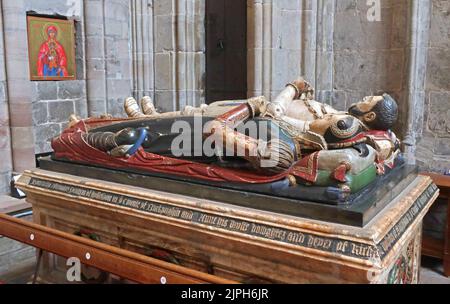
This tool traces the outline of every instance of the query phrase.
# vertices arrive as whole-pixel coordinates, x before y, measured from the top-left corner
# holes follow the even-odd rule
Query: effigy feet
[[[146,116],[151,116],[159,114],[156,110],[154,104],[149,96],[145,96],[141,99],[141,103],[140,103],[142,111]]]
[[[146,117],[150,117],[159,115],[150,97],[149,96],[145,96],[140,100],[139,104],[134,97],[129,97],[125,100],[124,104],[124,108],[126,113],[128,117],[133,118]]]

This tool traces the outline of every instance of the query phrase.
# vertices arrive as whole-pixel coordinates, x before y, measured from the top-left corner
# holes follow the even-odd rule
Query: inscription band
[[[69,195],[92,199],[106,203],[129,208],[180,220],[190,223],[199,224],[280,242],[342,255],[368,260],[378,258],[384,258],[396,242],[403,234],[427,203],[438,189],[433,183],[425,190],[400,220],[387,234],[377,246],[373,246],[358,242],[320,236],[308,233],[247,221],[186,208],[159,203],[119,194],[56,182],[33,177],[29,180],[29,185],[40,188],[58,192]]]

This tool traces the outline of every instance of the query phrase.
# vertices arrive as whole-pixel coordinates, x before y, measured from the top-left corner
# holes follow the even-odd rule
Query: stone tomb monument
[[[132,98],[125,100],[126,119],[107,116],[82,120],[72,115],[68,128],[51,143],[55,153],[49,158],[41,160],[41,170],[27,171],[18,183],[34,207],[36,222],[72,233],[89,230],[101,241],[149,255],[162,251],[172,262],[240,282],[305,282],[412,283],[418,281],[422,218],[437,195],[437,189],[429,178],[417,176],[417,168],[406,165],[400,150],[400,142],[390,129],[397,120],[397,104],[389,95],[371,96],[341,112],[314,100],[314,89],[304,80],[299,78],[286,86],[285,90],[273,101],[258,97],[243,101],[224,101],[172,113],[158,113],[148,96],[138,102]]]

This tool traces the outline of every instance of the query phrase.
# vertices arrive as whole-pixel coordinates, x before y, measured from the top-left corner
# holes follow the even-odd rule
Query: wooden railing
[[[68,258],[75,257],[79,259],[81,263],[138,283],[150,283],[159,284],[163,283],[172,284],[193,284],[204,283],[227,284],[238,283],[232,281],[159,260],[85,238],[18,219],[12,217],[4,214],[0,214],[0,235],[4,236],[29,245],[44,251],[56,254],[63,257]]]

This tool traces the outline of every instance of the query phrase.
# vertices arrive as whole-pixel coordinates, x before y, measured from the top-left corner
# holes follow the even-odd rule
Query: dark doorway
[[[206,0],[206,102],[209,103],[220,100],[230,100],[245,99],[247,94],[247,8],[247,0]]]

